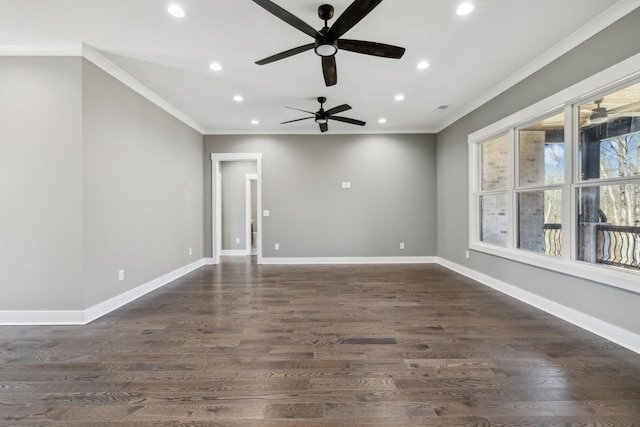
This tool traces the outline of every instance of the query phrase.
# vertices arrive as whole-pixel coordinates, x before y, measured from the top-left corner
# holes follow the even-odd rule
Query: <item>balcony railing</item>
[[[598,246],[597,247],[597,262],[604,264],[627,268],[640,269],[640,227],[626,226],[618,226],[602,223],[597,225],[596,229]]]
[[[640,270],[640,227],[630,226],[618,226],[605,223],[592,224],[595,228],[596,243],[595,248],[595,262],[619,267]],[[545,254],[559,257],[562,253],[562,230],[560,224],[544,224],[544,240]]]
[[[545,254],[553,256],[560,257],[562,253],[562,233],[561,224],[544,224],[544,244]]]

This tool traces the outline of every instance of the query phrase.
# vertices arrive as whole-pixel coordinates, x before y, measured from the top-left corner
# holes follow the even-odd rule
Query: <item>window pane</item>
[[[544,191],[518,192],[518,248],[554,256],[561,256],[562,252],[561,207],[562,203],[561,196],[561,190],[548,190]]]
[[[507,216],[507,194],[491,194],[489,195],[484,195],[480,197],[481,209],[481,230],[480,235],[481,241],[505,247],[507,246],[507,231],[508,227]]]
[[[519,151],[519,185],[523,187],[550,184],[559,184],[564,183],[564,112],[526,127],[518,131]]]
[[[640,83],[639,83],[594,101],[580,105],[580,144],[579,153],[580,175],[582,180],[600,179],[635,176],[640,175],[639,164],[640,154],[638,148],[640,128]]]
[[[508,134],[495,139],[481,144],[481,191],[503,190],[507,189],[508,181]]]
[[[586,262],[607,264],[627,268],[640,269],[640,183],[624,184],[584,187],[577,190],[578,210],[578,259]]]

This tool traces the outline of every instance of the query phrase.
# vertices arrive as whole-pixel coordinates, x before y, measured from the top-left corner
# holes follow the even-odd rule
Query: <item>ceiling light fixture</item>
[[[220,71],[222,70],[222,66],[218,63],[214,63],[216,62],[210,64],[209,68],[214,71]]]
[[[380,118],[378,121],[378,123],[383,124],[387,122],[386,118]]]
[[[337,41],[322,43],[316,42],[314,50],[316,54],[322,57],[328,57],[332,56],[336,54],[338,50]]]
[[[238,102],[242,102],[244,100],[242,96],[240,95],[235,95],[233,98],[234,101]]]
[[[323,116],[317,115],[315,118],[315,122],[319,124],[325,124],[328,122],[328,118],[327,116]]]
[[[418,63],[417,67],[419,70],[423,70],[427,69],[430,65],[427,61],[422,61]]]
[[[462,16],[469,14],[474,8],[473,4],[469,2],[466,2],[461,4],[458,8],[456,12],[457,15]]]
[[[405,96],[403,94],[400,94],[396,95],[394,99],[397,101],[401,101],[405,99]]]
[[[168,8],[168,12],[173,16],[179,18],[184,18],[186,14],[183,8],[177,4],[173,4]]]
[[[260,124],[259,123],[259,121],[254,119],[255,120],[251,120],[251,124],[256,125]]]

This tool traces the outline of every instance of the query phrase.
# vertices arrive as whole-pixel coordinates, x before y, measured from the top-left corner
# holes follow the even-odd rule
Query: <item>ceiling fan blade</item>
[[[363,126],[367,123],[366,122],[354,119],[344,117],[336,116],[330,116],[327,118],[342,122],[356,125]]]
[[[615,114],[623,112],[626,112],[640,108],[640,101],[638,101],[630,104],[619,107],[617,107],[607,111],[607,113],[611,114]]]
[[[337,73],[335,56],[330,56],[328,57],[322,57],[322,65],[324,78],[326,86],[331,86],[337,84]]]
[[[608,117],[609,118],[629,117],[640,117],[640,112],[616,112],[618,113],[609,114]]]
[[[299,121],[304,120],[311,119],[315,117],[306,117],[304,118],[296,119],[288,121],[283,122],[280,124],[285,124]]]
[[[310,44],[294,48],[277,54],[263,59],[255,62],[258,65],[264,65],[276,61],[310,50],[314,48],[315,44],[313,43]]]
[[[337,39],[347,32],[375,8],[383,0],[355,0],[336,20],[331,27],[327,35],[331,39]]]
[[[257,4],[275,16],[297,29],[314,38],[321,36],[319,32],[308,24],[289,12],[269,0],[252,0]]]
[[[299,111],[304,112],[310,114],[314,116],[316,115],[316,113],[300,109],[292,107],[285,106],[285,108]]]
[[[321,132],[326,132],[328,131],[328,127],[327,123],[320,123],[319,125]]]
[[[343,112],[348,110],[352,108],[352,107],[346,104],[342,104],[344,105],[337,106],[330,109],[325,112],[327,113],[325,114],[330,115]]]
[[[355,40],[341,39],[337,41],[339,49],[350,51],[358,53],[383,57],[397,59],[401,58],[405,52],[405,48],[391,45],[373,42]]]

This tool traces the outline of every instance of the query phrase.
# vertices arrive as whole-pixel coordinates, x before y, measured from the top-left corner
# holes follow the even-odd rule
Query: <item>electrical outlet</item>
[[[400,249],[405,249],[405,245],[404,242],[401,242],[400,245]]]
[[[124,270],[119,270],[118,275],[118,277],[119,281],[123,281],[124,279]]]
[[[275,243],[274,248],[275,250],[279,250],[280,248],[280,247],[279,243]]]
[[[192,247],[191,249],[190,247],[188,251],[189,255],[193,255]]]
[[[466,252],[465,250],[465,255],[468,260],[470,257],[470,253],[468,249]]]
[[[240,238],[236,238],[236,244],[240,244]]]

